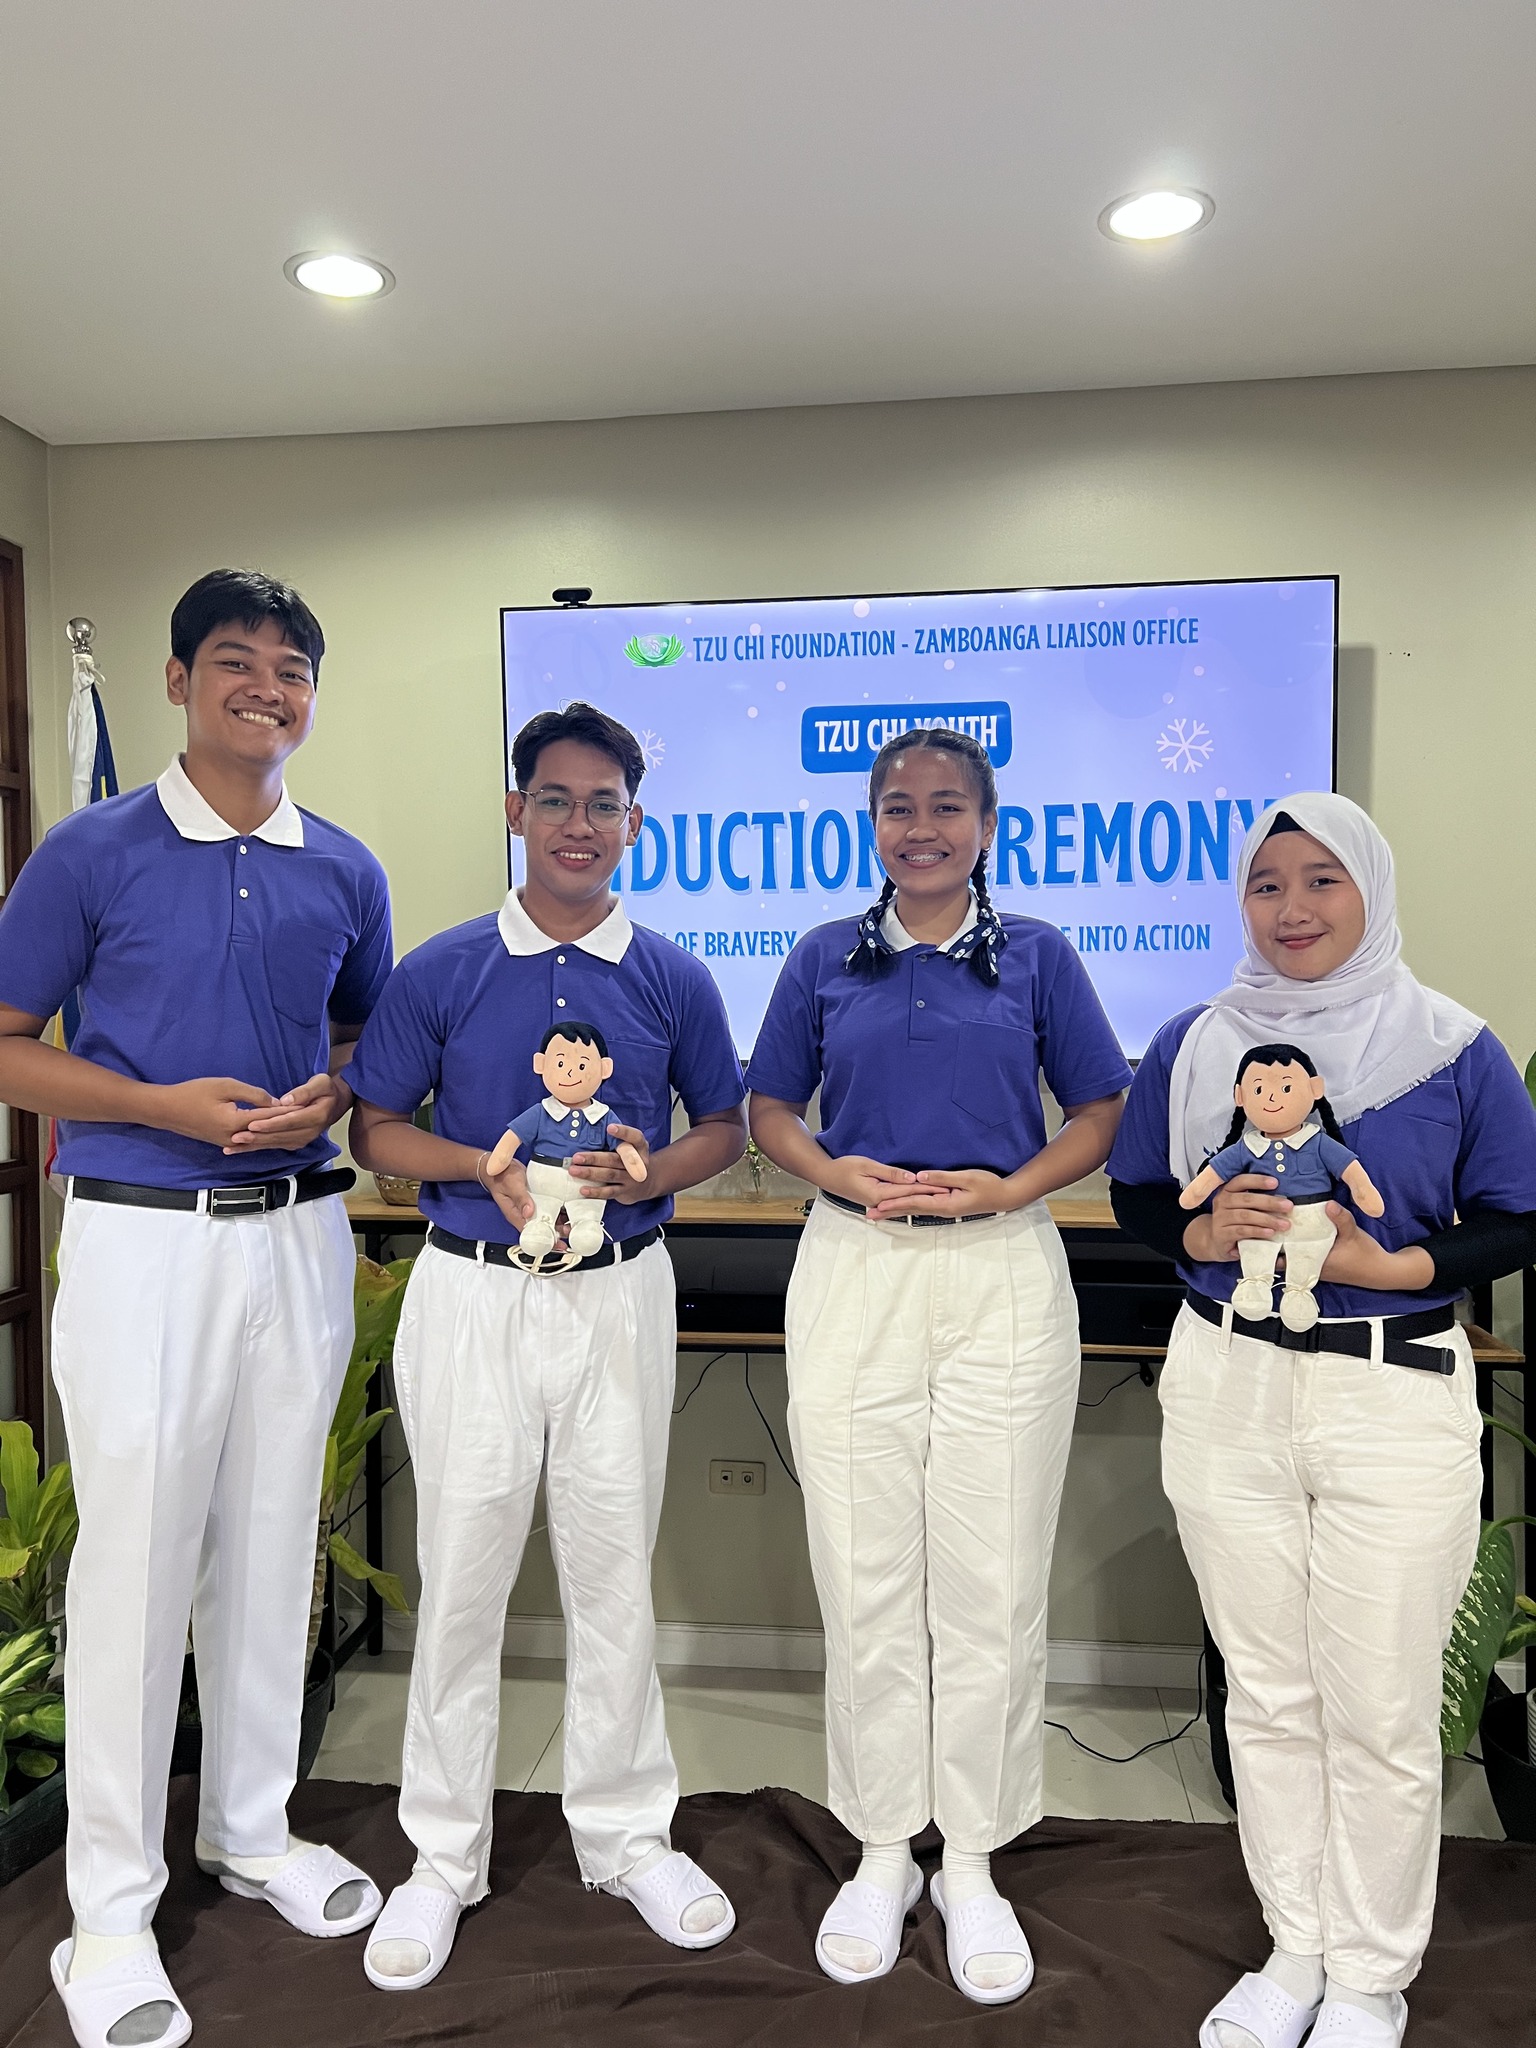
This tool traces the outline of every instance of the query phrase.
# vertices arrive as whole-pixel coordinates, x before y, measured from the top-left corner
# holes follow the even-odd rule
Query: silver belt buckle
[[[269,1189],[267,1184],[251,1184],[241,1187],[214,1188],[208,1191],[207,1212],[210,1216],[241,1216],[267,1213],[269,1205]]]

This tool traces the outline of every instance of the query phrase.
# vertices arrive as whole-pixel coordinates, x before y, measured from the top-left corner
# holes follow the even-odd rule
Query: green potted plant
[[[1479,1734],[1491,1794],[1508,1838],[1536,1841],[1536,1761],[1528,1735],[1529,1711],[1526,1694],[1509,1694],[1495,1676],[1495,1665],[1536,1643],[1536,1601],[1516,1591],[1516,1562],[1511,1529],[1518,1524],[1536,1525],[1536,1516],[1524,1513],[1484,1523],[1473,1573],[1454,1619],[1445,1657],[1441,1728],[1442,1749],[1446,1755],[1464,1756],[1474,1734]],[[1504,1419],[1485,1414],[1484,1421],[1516,1439],[1533,1456],[1536,1448],[1525,1434]]]
[[[0,1421],[0,1484],[7,1512],[0,1520],[0,1884],[49,1853],[63,1840],[66,1818],[63,1763],[64,1703],[55,1670],[58,1632],[50,1614],[78,1528],[69,1466],[60,1462],[40,1481],[38,1457],[29,1426],[18,1420]]]

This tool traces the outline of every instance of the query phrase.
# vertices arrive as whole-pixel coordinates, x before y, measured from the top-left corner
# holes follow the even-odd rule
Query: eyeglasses
[[[580,800],[551,791],[538,791],[527,794],[526,801],[541,821],[554,825],[565,823],[578,810],[582,811],[589,826],[594,830],[613,829],[622,823],[633,807],[611,798],[603,797]]]

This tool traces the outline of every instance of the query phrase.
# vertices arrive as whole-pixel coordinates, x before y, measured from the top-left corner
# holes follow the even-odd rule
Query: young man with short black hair
[[[664,1485],[676,1352],[675,1281],[660,1236],[674,1193],[724,1170],[745,1150],[744,1086],[720,995],[704,967],[663,937],[631,923],[609,885],[642,820],[635,798],[645,767],[632,733],[590,705],[534,717],[517,736],[507,821],[526,849],[526,883],[499,910],[432,938],[398,966],[347,1072],[358,1099],[350,1140],[361,1165],[420,1179],[431,1231],[408,1288],[395,1351],[396,1388],[415,1470],[422,1590],[403,1759],[400,1823],[419,1851],[412,1878],[393,1892],[369,1939],[364,1968],[377,1987],[405,1991],[429,1983],[447,1962],[460,1912],[487,1894],[503,1631],[547,1448],[546,1507],[568,1624],[563,1800],[584,1881],[629,1899],[658,1934],[684,1948],[712,1947],[735,1926],[728,1900],[668,1836],[678,1790],[655,1665],[650,1569]],[[532,1061],[561,1020],[600,1030],[613,1071],[602,1079],[605,1145],[560,1142],[561,1166],[606,1206],[607,1243],[572,1266],[564,1252],[544,1272],[520,1270],[514,1242],[536,1209],[519,1159],[493,1173],[490,1156],[510,1124],[550,1095]],[[692,1127],[671,1142],[674,1090]],[[411,1117],[430,1092],[434,1130],[417,1130]]]
[[[66,1192],[51,1358],[67,1431],[81,1526],[67,1585],[68,1884],[76,1928],[53,1956],[53,1974],[81,2048],[184,2042],[192,2026],[161,1965],[151,1925],[167,1874],[162,1851],[167,1782],[190,1609],[204,1734],[197,1858],[230,1891],[266,1900],[303,1932],[333,1937],[367,1926],[381,1901],[367,1875],[328,1849],[289,1836],[285,1809],[295,1778],[324,1445],[352,1343],[353,1244],[328,1129],[352,1104],[350,1088],[333,1072],[380,994],[392,963],[388,892],[382,868],[357,840],[289,800],[282,770],[312,728],[323,635],[297,591],[264,575],[226,569],[199,579],[173,611],[167,693],[187,713],[187,745],[156,783],[88,807],[54,826],[21,870],[0,917],[0,1100],[59,1120],[56,1172]],[[47,1021],[78,988],[82,1022],[69,1052],[42,1041]]]

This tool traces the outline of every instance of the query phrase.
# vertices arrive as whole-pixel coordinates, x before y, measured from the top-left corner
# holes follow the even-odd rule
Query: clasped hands
[[[984,1169],[923,1170],[916,1173],[853,1154],[835,1161],[824,1183],[825,1190],[861,1206],[872,1220],[883,1220],[909,1214],[929,1214],[953,1217],[997,1213],[1019,1206],[1003,1176]]]
[[[219,1147],[228,1157],[251,1151],[304,1149],[349,1111],[354,1099],[349,1085],[338,1076],[322,1072],[277,1098],[261,1087],[229,1077],[207,1077],[160,1088],[163,1113],[154,1120],[168,1130]]]

